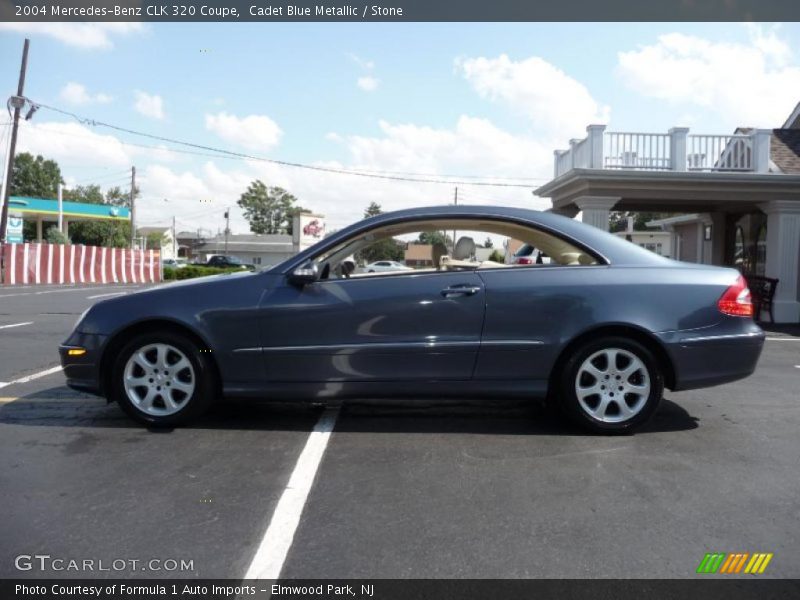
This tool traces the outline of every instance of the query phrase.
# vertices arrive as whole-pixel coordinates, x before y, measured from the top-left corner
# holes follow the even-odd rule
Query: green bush
[[[67,244],[69,240],[67,238],[57,227],[51,227],[46,231],[45,237],[47,242],[53,244],[61,244],[59,245]]]
[[[241,272],[243,269],[235,268],[221,268],[209,267],[198,265],[189,265],[182,268],[163,267],[163,278],[165,281],[174,280],[182,280],[213,275],[236,272]]]

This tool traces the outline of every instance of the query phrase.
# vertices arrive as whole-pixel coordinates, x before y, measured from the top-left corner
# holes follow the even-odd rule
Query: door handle
[[[458,295],[469,296],[475,295],[481,290],[481,286],[476,286],[465,284],[460,285],[456,285],[445,288],[441,291],[441,295],[445,297],[445,298]]]

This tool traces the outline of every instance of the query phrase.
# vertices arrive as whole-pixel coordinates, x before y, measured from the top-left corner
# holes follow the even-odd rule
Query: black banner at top
[[[204,22],[268,22],[279,21],[302,22],[453,22],[634,21],[800,21],[800,0],[310,0],[0,0],[0,21],[14,22],[101,21]]]

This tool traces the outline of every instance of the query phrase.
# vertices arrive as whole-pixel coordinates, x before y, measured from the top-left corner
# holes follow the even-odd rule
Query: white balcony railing
[[[689,135],[687,141],[687,169],[692,170],[723,171],[753,171],[753,135]]]
[[[570,149],[555,151],[554,170],[555,178],[575,168],[669,171],[749,172],[765,173],[769,171],[770,130],[755,130],[747,134],[721,135],[689,134],[688,128],[674,128],[665,133],[606,132],[603,125],[590,125],[587,129],[588,136],[581,140],[570,140]]]
[[[604,168],[613,169],[633,169],[670,170],[670,138],[669,134],[608,132],[604,136]]]

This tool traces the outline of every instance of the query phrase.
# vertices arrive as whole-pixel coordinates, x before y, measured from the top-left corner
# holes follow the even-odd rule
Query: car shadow
[[[779,335],[789,337],[800,337],[800,325],[796,324],[774,324],[762,322],[758,322],[758,325],[768,334]]]
[[[383,400],[351,400],[335,404],[341,408],[336,427],[336,432],[449,433],[516,435],[590,435],[567,421],[539,401],[491,399],[479,400]],[[140,428],[115,405],[93,396],[77,395],[63,387],[57,387],[22,396],[0,406],[0,423],[33,426],[112,428]],[[289,431],[311,431],[325,405],[314,402],[288,402],[231,400],[214,406],[208,413],[183,428],[190,429]],[[698,420],[679,405],[665,398],[653,418],[638,434],[686,431],[698,428]],[[174,428],[149,428],[153,433],[170,434]]]

